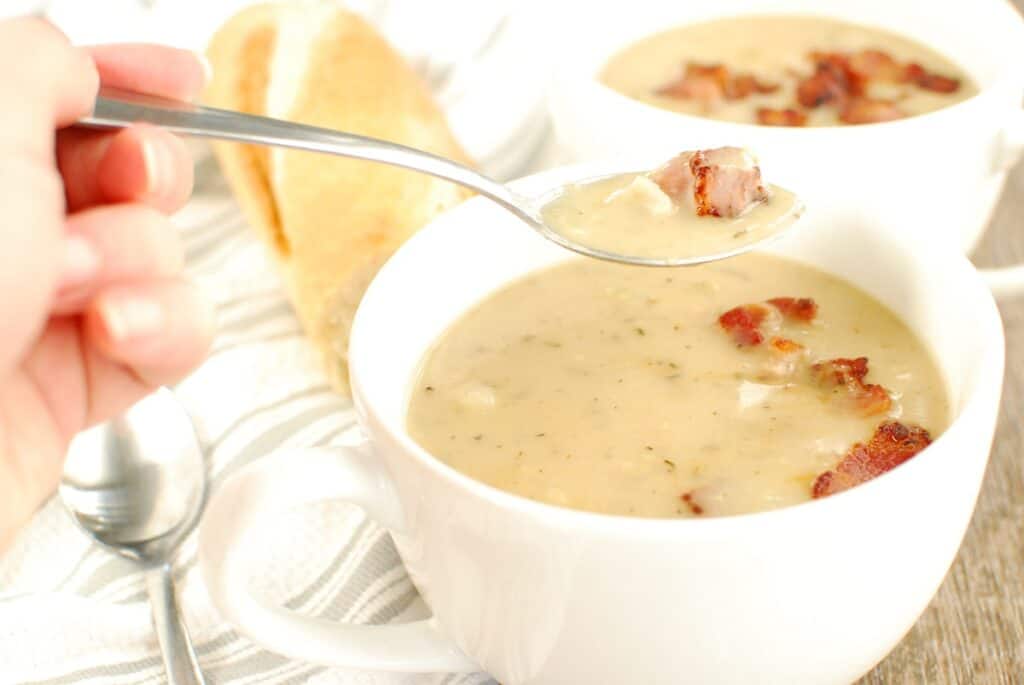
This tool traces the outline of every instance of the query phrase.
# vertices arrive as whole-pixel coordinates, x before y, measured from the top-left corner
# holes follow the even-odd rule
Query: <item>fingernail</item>
[[[144,194],[151,195],[156,193],[165,186],[165,179],[172,177],[174,172],[173,167],[174,162],[172,157],[168,152],[165,145],[158,139],[144,135],[141,149],[145,170],[146,184]]]
[[[212,82],[213,74],[213,70],[212,65],[206,55],[197,51],[195,54],[203,70],[204,76],[204,81],[203,83],[204,87]]]
[[[113,340],[122,341],[153,336],[160,332],[165,322],[165,314],[162,306],[158,301],[134,295],[113,293],[104,296],[98,304],[99,314],[108,333]]]
[[[59,290],[64,291],[79,286],[95,277],[99,269],[100,263],[100,258],[98,253],[88,240],[80,236],[70,235],[64,241],[63,254],[59,286]]]
[[[86,66],[90,83],[90,90],[95,93],[98,92],[100,85],[100,78],[98,70],[96,66],[95,61],[88,49],[83,47],[74,47],[73,49],[78,55],[80,59]]]

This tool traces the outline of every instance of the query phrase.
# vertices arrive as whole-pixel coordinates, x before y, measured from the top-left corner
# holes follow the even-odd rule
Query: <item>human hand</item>
[[[183,255],[166,214],[182,206],[192,189],[192,163],[183,143],[163,130],[142,125],[111,133],[64,128],[90,110],[100,84],[181,99],[193,98],[205,84],[204,66],[193,53],[164,47],[133,45],[74,49],[57,29],[43,21],[29,18],[0,22],[0,207],[4,212],[0,234],[0,319],[5,323],[0,342],[0,552],[58,485],[67,444],[77,432],[118,413],[157,387],[178,380],[203,359],[212,340],[213,316],[197,290],[182,275]]]

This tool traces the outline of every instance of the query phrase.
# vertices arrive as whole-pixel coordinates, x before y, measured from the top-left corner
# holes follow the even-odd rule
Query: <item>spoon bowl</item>
[[[780,235],[793,225],[799,212],[795,213],[792,221],[757,233],[755,238],[725,247],[718,246],[703,253],[688,251],[684,254],[634,254],[612,250],[588,244],[557,231],[544,218],[544,207],[564,188],[555,188],[536,197],[524,197],[512,191],[503,184],[457,162],[410,147],[378,139],[276,119],[119,90],[103,88],[92,112],[78,121],[77,126],[105,129],[122,128],[142,121],[182,135],[296,149],[378,162],[429,174],[462,185],[490,199],[515,215],[545,238],[565,248],[589,257],[643,266],[692,266],[742,254]]]
[[[782,188],[769,186],[770,202],[753,207],[738,218],[698,217],[685,207],[676,207],[671,217],[655,216],[635,207],[624,216],[621,204],[613,198],[637,178],[647,178],[648,171],[615,172],[588,176],[567,185],[549,189],[537,197],[522,200],[533,203],[546,229],[553,233],[548,239],[567,249],[595,258],[651,267],[675,267],[694,266],[739,255],[786,235],[805,211],[803,204],[796,196]],[[592,206],[577,204],[580,199]]]
[[[125,556],[146,564],[163,564],[197,522],[206,493],[206,480],[201,451],[190,420],[169,390],[162,389],[142,400],[120,417],[80,434],[68,455],[60,488],[62,500],[78,525],[98,542]]]
[[[154,623],[171,685],[183,685],[204,682],[178,609],[171,578],[170,561],[179,544],[198,523],[206,499],[207,481],[202,452],[190,418],[168,389],[161,389],[136,404],[117,419],[84,432],[74,440],[68,454],[59,491],[63,503],[76,524],[96,542],[139,564],[147,573],[147,587],[153,609]]]

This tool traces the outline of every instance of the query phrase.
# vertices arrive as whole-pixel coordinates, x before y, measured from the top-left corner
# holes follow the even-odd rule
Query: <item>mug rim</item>
[[[365,293],[352,323],[349,349],[350,387],[361,425],[371,423],[384,428],[389,438],[401,447],[400,459],[413,459],[435,477],[448,481],[455,489],[522,516],[546,519],[566,528],[594,528],[622,530],[637,535],[684,531],[688,534],[719,534],[725,529],[780,525],[794,517],[800,518],[820,512],[862,508],[870,504],[865,500],[880,491],[897,487],[906,480],[920,478],[917,472],[927,467],[944,445],[957,441],[961,433],[976,432],[986,418],[985,389],[994,387],[997,394],[992,420],[997,419],[1005,359],[1005,340],[1001,317],[992,294],[965,254],[928,245],[912,250],[907,242],[893,238],[876,218],[857,215],[851,219],[872,224],[878,239],[899,246],[902,260],[929,261],[932,268],[942,268],[945,274],[956,274],[968,289],[975,288],[978,307],[985,309],[985,349],[978,354],[983,361],[970,377],[976,381],[945,429],[922,453],[876,478],[830,496],[771,509],[723,516],[682,518],[633,517],[564,507],[527,498],[468,476],[429,452],[409,435],[407,423],[408,401],[397,424],[375,408],[362,386],[362,349],[372,350],[372,340],[363,343],[365,320],[373,315],[378,290],[390,281],[403,278],[392,257],[381,269]],[[436,217],[399,248],[395,255],[413,253],[436,236],[439,227],[456,220],[470,208],[491,203],[478,195]],[[588,169],[600,168],[598,164],[586,163],[556,167],[517,179],[508,185],[519,193],[524,185],[563,183]],[[452,322],[493,293],[493,287],[457,311]],[[536,264],[503,281],[500,288],[544,266]],[[417,353],[422,362],[438,337],[434,335]],[[405,394],[416,375],[408,375],[397,392]],[[811,259],[805,262],[829,274],[834,272]],[[949,394],[952,381],[943,373],[943,387]],[[483,211],[503,213],[496,205]]]
[[[996,97],[999,92],[1007,88],[1024,93],[1024,80],[1019,69],[1014,70],[1014,59],[1002,59],[997,73],[986,86],[969,74],[979,87],[975,94],[965,99],[941,108],[895,120],[850,125],[810,126],[771,126],[762,124],[722,120],[663,108],[637,99],[613,89],[600,80],[600,71],[614,55],[639,40],[679,28],[739,16],[793,16],[825,18],[882,30],[909,38],[907,33],[850,20],[816,7],[809,11],[756,11],[744,14],[722,14],[689,21],[676,21],[670,26],[636,37],[621,37],[597,59],[577,60],[564,60],[555,66],[550,93],[568,92],[572,87],[589,89],[595,96],[610,102],[621,108],[630,107],[636,108],[636,115],[660,120],[667,125],[715,126],[737,134],[775,136],[784,139],[792,136],[807,137],[812,130],[813,136],[836,135],[851,137],[857,135],[869,135],[878,130],[899,130],[919,120],[940,124],[943,117],[958,116],[960,112],[977,110]],[[1016,17],[1016,30],[1024,46],[1024,18],[1009,3],[1001,3]],[[939,52],[957,65],[958,60],[944,52]],[[1024,50],[1017,55],[1024,58]]]

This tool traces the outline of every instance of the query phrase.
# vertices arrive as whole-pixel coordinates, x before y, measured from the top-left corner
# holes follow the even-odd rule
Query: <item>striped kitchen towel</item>
[[[214,489],[236,470],[280,447],[340,444],[353,440],[358,432],[351,403],[330,391],[292,312],[270,257],[245,224],[210,156],[198,165],[195,199],[176,217],[186,249],[188,269],[217,305],[219,333],[209,360],[174,390],[195,420]],[[54,498],[39,513],[0,562],[0,683],[136,685],[166,683],[141,574],[131,563],[88,541]],[[355,509],[342,504],[324,504],[283,515],[266,533],[256,563],[255,590],[270,600],[307,614],[355,624],[404,621],[424,616],[426,612],[386,532]],[[438,674],[404,675],[350,671],[288,660],[249,641],[220,618],[208,599],[196,562],[196,533],[181,546],[174,565],[180,601],[204,671],[211,685],[334,683],[377,685],[475,685],[494,682],[485,674],[453,675]]]

